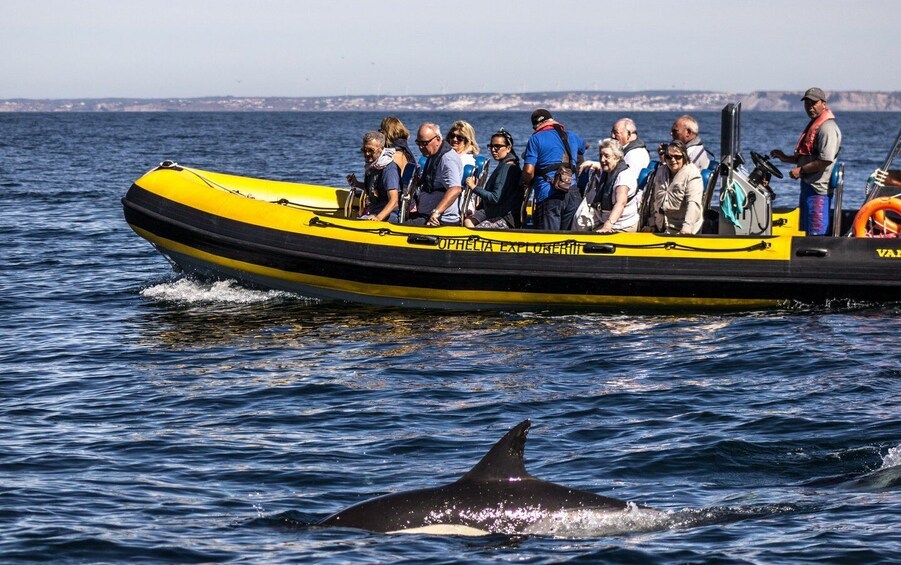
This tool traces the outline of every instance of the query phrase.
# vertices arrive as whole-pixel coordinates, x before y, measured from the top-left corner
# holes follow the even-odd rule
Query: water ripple
[[[0,139],[4,140],[2,229],[5,234],[0,300],[4,331],[0,335],[0,553],[6,561],[120,562],[125,561],[215,562],[219,561],[388,562],[562,561],[699,562],[898,561],[901,557],[901,418],[901,380],[896,343],[901,327],[899,304],[836,304],[826,308],[792,305],[776,311],[736,314],[499,312],[483,313],[421,312],[309,301],[293,295],[245,289],[232,282],[199,282],[173,275],[166,261],[124,225],[119,199],[136,176],[168,157],[198,167],[275,178],[339,184],[358,157],[359,131],[378,125],[381,115],[339,114],[0,115]],[[509,427],[529,417],[534,423],[525,452],[527,469],[542,479],[655,507],[665,518],[654,527],[601,531],[588,515],[540,535],[475,539],[379,535],[313,526],[330,513],[373,496],[448,483],[465,474]],[[861,178],[875,165],[863,147],[883,146],[894,125],[885,115],[841,116],[847,139],[849,200],[862,197]],[[790,145],[781,115],[749,114],[747,144]],[[478,133],[507,122],[523,140],[528,132],[528,113],[472,115]],[[589,133],[615,116],[562,114],[568,126]],[[641,131],[666,132],[674,116],[637,114]],[[775,188],[786,205],[796,189],[787,182]],[[435,117],[411,113],[402,117],[413,124]],[[701,124],[714,124],[719,117],[705,113]]]

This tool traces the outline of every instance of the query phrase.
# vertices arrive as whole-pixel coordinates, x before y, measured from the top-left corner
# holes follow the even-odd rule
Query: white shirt
[[[630,170],[633,169],[638,172],[639,172],[643,169],[648,167],[650,162],[650,156],[646,148],[638,148],[625,153],[623,160],[629,165]]]
[[[616,179],[614,183],[614,187],[623,186],[628,186],[628,198],[631,199],[626,205],[616,223],[611,226],[615,231],[622,231],[636,225],[638,221],[638,203],[639,199],[636,196],[638,189],[638,176],[640,169],[634,168],[630,165],[627,169],[621,172]],[[603,211],[601,217],[601,223],[606,222],[610,215],[609,211]],[[614,194],[614,204],[616,204],[616,197]]]

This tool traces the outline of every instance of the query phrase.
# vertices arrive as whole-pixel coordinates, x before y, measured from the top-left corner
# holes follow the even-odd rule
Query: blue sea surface
[[[726,563],[901,562],[901,304],[841,304],[739,313],[558,312],[540,311],[463,313],[391,309],[312,301],[292,294],[245,289],[231,281],[196,281],[175,275],[166,260],[124,223],[120,200],[133,180],[165,159],[207,170],[342,186],[344,175],[360,170],[361,133],[378,127],[381,113],[0,114],[0,324],[0,561],[78,562],[529,562]],[[659,509],[663,516],[644,523],[600,524],[590,517],[563,525],[548,535],[479,538],[381,534],[313,526],[327,515],[370,497],[451,482],[469,470],[509,428],[528,417],[534,423],[526,448],[526,467],[536,477]],[[847,209],[860,205],[866,178],[882,161],[901,124],[900,114],[848,113],[837,116],[844,135]],[[800,108],[796,113],[745,113],[743,151],[791,150],[807,120]],[[410,126],[432,119],[445,126],[460,118],[473,122],[482,145],[499,126],[511,131],[521,149],[529,132],[528,112],[398,114]],[[559,119],[597,146],[619,113],[561,113]],[[640,134],[651,145],[663,140],[677,114],[635,113]],[[718,154],[719,113],[700,113],[701,134]],[[779,207],[795,203],[798,185],[788,179],[775,183]]]

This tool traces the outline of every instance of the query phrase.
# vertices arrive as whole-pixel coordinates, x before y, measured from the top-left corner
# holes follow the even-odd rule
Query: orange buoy
[[[901,215],[901,199],[890,197],[874,198],[861,207],[854,219],[852,230],[855,237],[870,237],[871,235],[867,228],[870,219],[886,234],[892,233],[897,238],[899,233],[899,228],[898,224],[886,218],[885,211],[889,210]]]

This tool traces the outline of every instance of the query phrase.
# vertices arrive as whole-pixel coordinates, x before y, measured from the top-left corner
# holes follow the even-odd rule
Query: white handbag
[[[600,215],[600,211],[590,204],[595,198],[600,176],[597,172],[593,172],[586,188],[585,195],[575,213],[571,228],[572,231],[583,232],[592,231],[601,224]]]

